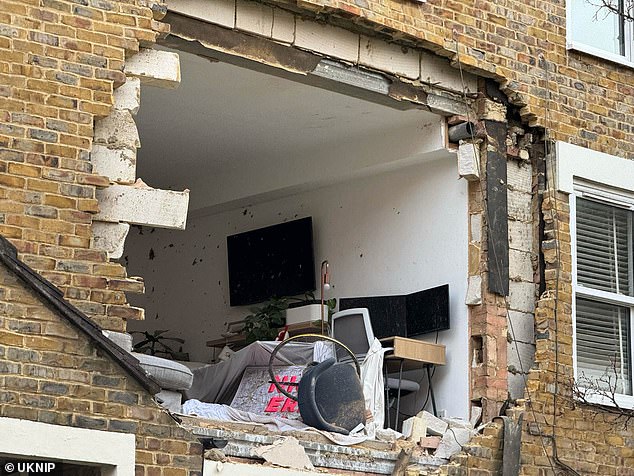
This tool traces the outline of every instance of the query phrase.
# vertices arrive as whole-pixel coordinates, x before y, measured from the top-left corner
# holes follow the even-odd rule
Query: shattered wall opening
[[[183,232],[135,227],[128,237],[123,258],[131,275],[144,276],[146,296],[129,298],[135,306],[146,309],[146,321],[129,322],[129,331],[169,329],[170,335],[186,339],[182,349],[195,361],[208,362],[216,356],[206,343],[226,332],[226,323],[243,319],[250,309],[228,306],[226,236],[306,216],[313,216],[316,260],[328,259],[332,266],[333,288],[327,297],[386,295],[417,291],[450,282],[453,329],[441,333],[438,342],[451,345],[456,373],[452,391],[443,388],[446,369],[437,369],[438,395],[455,395],[456,384],[467,392],[463,370],[468,360],[454,349],[464,348],[466,308],[462,302],[466,259],[466,184],[456,180],[455,156],[444,148],[441,117],[417,110],[401,111],[220,62],[211,61],[180,51],[183,82],[178,90],[171,92],[144,90],[138,122],[142,146],[139,150],[138,173],[149,185],[167,189],[190,189],[191,199],[187,227]],[[449,414],[467,415],[467,401],[458,396],[442,406]],[[452,255],[452,266],[441,266]],[[183,313],[183,302],[187,302],[188,313]]]

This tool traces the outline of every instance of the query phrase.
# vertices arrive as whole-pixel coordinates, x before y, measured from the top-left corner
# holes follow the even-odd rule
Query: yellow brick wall
[[[536,476],[555,474],[563,469],[555,457],[581,475],[634,476],[634,424],[625,418],[614,415],[595,406],[582,405],[573,398],[572,283],[571,277],[572,263],[570,232],[570,215],[568,195],[551,193],[546,194],[542,207],[546,224],[546,232],[556,240],[550,242],[544,254],[546,265],[546,292],[539,301],[535,314],[537,341],[536,364],[529,375],[527,401],[523,402],[526,430],[523,435],[522,457],[523,465],[521,475]]]
[[[18,246],[24,260],[64,290],[68,298],[105,328],[124,330],[126,318],[139,317],[125,307],[123,291],[138,291],[142,285],[125,279],[125,269],[91,248],[91,218],[97,207],[94,188],[107,185],[105,180],[92,174],[88,157],[93,135],[93,121],[110,113],[113,89],[124,81],[122,70],[125,57],[154,42],[158,32],[166,30],[153,18],[151,9],[139,1],[90,0],[86,6],[67,0],[0,0],[0,232]],[[478,74],[496,79],[530,125],[546,127],[550,137],[634,160],[634,75],[631,69],[565,49],[565,0],[481,0],[428,0],[425,4],[407,0],[297,0],[298,7],[341,19],[351,28],[358,24],[399,40],[424,46]],[[604,416],[592,409],[573,409],[562,402],[560,453],[570,450],[569,463],[583,463],[578,470],[584,474],[632,475],[632,432],[618,433],[616,427],[595,426],[587,430],[588,422]],[[536,392],[526,418],[544,419],[546,434],[552,422],[553,339],[547,338],[538,342],[538,369],[532,374],[531,385]],[[570,376],[571,334],[569,283],[562,279],[558,317],[560,376]],[[552,474],[538,451],[542,443],[526,432],[527,474]],[[47,345],[12,330],[3,334],[2,346]],[[537,325],[554,327],[553,308],[545,298],[537,309]],[[553,269],[571,272],[565,255],[561,263],[549,263],[548,286],[553,286]],[[2,407],[34,417],[34,409],[24,404],[12,403]],[[568,217],[560,223],[565,249]],[[583,460],[575,454],[589,448],[592,455]]]
[[[632,69],[579,53],[566,50],[566,9],[564,0],[534,0],[529,2],[521,0],[429,0],[425,3],[408,0],[298,0],[299,6],[328,15],[351,18],[354,23],[382,31],[397,39],[411,40],[444,56],[483,76],[496,79],[515,105],[521,106],[521,116],[531,124],[548,128],[552,138],[576,144],[615,155],[634,159],[634,76]]]
[[[125,330],[125,318],[139,318],[138,310],[127,308],[124,291],[141,292],[143,283],[126,280],[126,270],[118,264],[108,263],[105,253],[91,249],[91,215],[98,210],[94,188],[108,185],[108,179],[92,174],[88,155],[92,145],[94,120],[108,115],[111,109],[113,89],[126,81],[123,69],[126,57],[138,51],[140,46],[150,46],[167,27],[154,19],[152,9],[136,0],[124,1],[96,0],[81,2],[61,0],[1,0],[0,5],[0,234],[10,239],[18,248],[24,261],[62,289],[78,308],[95,318],[96,323],[113,330]]]
[[[202,462],[202,447],[190,433],[179,427],[173,419],[156,404],[145,390],[109,357],[97,349],[87,337],[42,304],[38,297],[1,264],[0,267],[0,417],[18,418],[53,424],[136,434],[136,476],[186,476],[200,473]]]

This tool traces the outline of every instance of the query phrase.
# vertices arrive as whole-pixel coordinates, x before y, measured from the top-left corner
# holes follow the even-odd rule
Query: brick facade
[[[0,0],[0,233],[17,246],[24,261],[62,289],[69,300],[105,328],[124,331],[126,319],[140,316],[127,306],[124,291],[142,292],[143,284],[126,278],[126,269],[92,247],[92,215],[97,212],[96,188],[108,186],[108,179],[92,174],[89,156],[94,136],[94,121],[111,113],[113,90],[125,81],[124,62],[142,46],[150,46],[168,29],[158,21],[162,7],[146,5],[142,1]],[[278,4],[354,30],[361,30],[431,50],[478,76],[495,80],[507,96],[516,121],[546,133],[547,137],[634,160],[634,75],[631,69],[566,49],[564,0],[503,1],[448,1],[302,0]],[[150,401],[150,397],[125,378],[121,370],[36,302],[35,298],[2,270],[0,360],[2,371],[1,415],[54,423],[137,433],[139,473],[154,474],[151,465],[172,465],[176,475],[194,468],[189,454],[200,449]],[[525,413],[522,475],[558,474],[562,470],[553,459],[553,431],[560,459],[581,474],[634,475],[633,428],[623,429],[597,408],[574,406],[568,392],[572,372],[571,263],[569,219],[565,195],[554,201],[552,194],[545,197],[541,211],[550,234],[534,253],[534,284],[539,284],[538,251],[543,254],[546,293],[538,300],[535,313],[537,333],[535,367],[530,371],[527,399],[519,402]],[[508,393],[507,303],[497,295],[483,293],[483,303],[471,311],[472,346],[481,348],[482,366],[472,369],[472,399],[485,398],[493,403],[485,409],[487,420],[495,414]],[[475,453],[455,459],[447,474],[499,474],[498,467],[486,467],[486,458]],[[488,264],[487,250],[473,241],[469,272],[485,274]],[[482,215],[484,211],[480,186],[470,185],[470,215]],[[534,185],[529,195],[537,218],[540,212],[540,191]]]
[[[50,1],[3,1],[0,7],[0,166],[0,232],[17,246],[24,261],[61,288],[75,305],[94,318],[97,323],[112,330],[124,330],[125,318],[137,316],[126,305],[125,291],[140,292],[143,284],[126,279],[126,270],[117,263],[109,262],[105,253],[92,249],[91,217],[98,209],[95,188],[109,185],[107,178],[93,175],[89,157],[94,135],[94,120],[109,115],[113,101],[113,89],[125,83],[124,60],[144,46],[150,46],[167,27],[154,19],[152,8],[137,2],[99,0],[94,2]]]
[[[149,393],[108,356],[96,349],[94,343],[53,311],[44,306],[40,298],[6,268],[0,264],[0,417],[18,418],[52,424],[115,432],[132,433],[136,435],[136,476],[184,476],[201,473],[202,448],[199,442],[183,429],[162,409],[156,404]]]
[[[634,77],[629,68],[583,54],[566,50],[566,2],[562,0],[536,0],[528,2],[513,0],[502,2],[491,0],[476,2],[463,0],[449,1],[429,0],[425,3],[396,1],[380,2],[376,1],[302,0],[298,4],[321,14],[353,19],[354,23],[422,46],[450,59],[455,66],[459,61],[465,69],[498,82],[512,104],[518,107],[521,118],[532,126],[547,127],[551,138],[634,159],[634,130],[631,125],[634,112]]]

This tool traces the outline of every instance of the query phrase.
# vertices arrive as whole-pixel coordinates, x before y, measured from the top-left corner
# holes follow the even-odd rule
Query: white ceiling
[[[401,137],[404,130],[419,132],[424,124],[439,117],[419,110],[402,111],[259,72],[177,51],[180,55],[182,83],[175,91],[142,86],[141,105],[137,118],[141,144],[138,154],[137,176],[153,187],[177,190],[192,189],[191,209],[206,206],[198,188],[223,186],[213,179],[238,171],[252,180],[258,180],[257,176],[248,177],[249,172],[265,167],[270,170],[282,167],[286,159],[340,150],[340,144],[353,144],[380,136],[388,136],[392,131]]]

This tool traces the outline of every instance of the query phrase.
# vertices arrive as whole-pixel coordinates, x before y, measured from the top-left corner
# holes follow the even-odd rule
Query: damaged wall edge
[[[289,45],[284,45],[263,37],[258,37],[225,28],[203,21],[170,12],[164,20],[171,25],[171,33],[166,39],[159,41],[162,45],[208,58],[213,61],[221,61],[327,90],[335,90],[340,93],[400,110],[422,109],[446,116],[459,114],[466,115],[468,110],[463,98],[446,91],[430,91],[431,87],[418,85],[386,73],[373,71],[358,65],[352,65]]]
[[[484,120],[489,142],[487,149],[486,171],[487,195],[486,202],[489,231],[488,235],[489,263],[488,285],[491,292],[507,297],[509,293],[509,254],[508,231],[507,180],[506,146],[507,124],[490,120]]]
[[[297,432],[292,432],[302,446],[314,466],[379,474],[392,474],[399,452],[398,450],[388,451],[365,447],[353,446],[343,446],[332,443],[325,443],[305,440],[298,437]],[[281,434],[258,434],[247,431],[228,430],[221,428],[205,428],[193,426],[186,424],[186,428],[199,438],[203,439],[207,438],[221,440],[225,440],[229,442],[221,451],[229,457],[253,458],[253,449],[263,445],[269,445],[280,439]],[[447,460],[433,457],[412,456],[410,463],[431,469],[435,469],[447,462]]]

